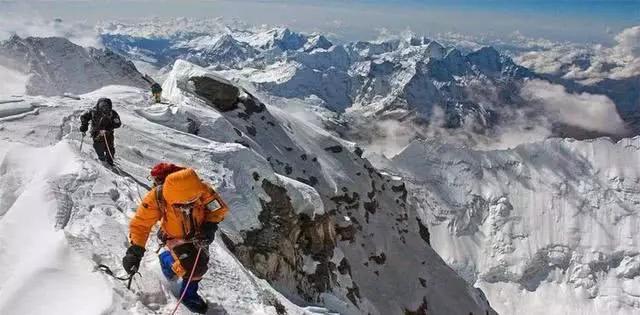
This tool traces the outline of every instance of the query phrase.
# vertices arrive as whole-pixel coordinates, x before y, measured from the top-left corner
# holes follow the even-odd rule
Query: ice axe
[[[131,290],[131,284],[134,277],[137,274],[141,276],[141,274],[139,273],[137,268],[134,269],[132,273],[127,276],[129,277],[121,277],[117,276],[113,273],[109,267],[103,264],[97,265],[97,269],[114,278],[115,279],[122,281],[127,281],[127,289]]]

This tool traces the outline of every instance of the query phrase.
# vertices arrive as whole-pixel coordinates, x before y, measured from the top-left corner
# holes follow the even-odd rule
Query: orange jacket
[[[198,234],[201,226],[206,221],[218,223],[222,221],[228,211],[227,206],[213,188],[201,181],[193,169],[188,168],[168,175],[162,187],[164,203],[162,207],[158,204],[156,194],[156,187],[146,194],[134,217],[130,223],[130,233],[129,237],[132,244],[145,247],[150,232],[155,223],[161,220],[161,228],[169,239],[183,239],[189,234]],[[185,203],[196,200],[192,213],[193,220],[189,220],[187,216],[179,209],[172,206],[176,204]],[[220,207],[216,210],[211,206],[217,204],[213,201],[217,201]],[[164,215],[161,209],[164,208]]]

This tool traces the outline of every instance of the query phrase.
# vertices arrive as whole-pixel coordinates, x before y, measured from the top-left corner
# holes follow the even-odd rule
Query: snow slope
[[[237,134],[235,142],[242,144],[266,159],[274,171],[283,176],[311,203],[306,212],[316,217],[311,230],[302,230],[299,237],[280,234],[282,229],[295,231],[300,228],[291,214],[283,211],[288,202],[272,207],[262,202],[262,209],[287,218],[273,222],[260,216],[261,228],[253,231],[257,240],[275,238],[288,246],[266,249],[251,237],[242,242],[233,244],[245,265],[253,266],[254,271],[267,278],[289,296],[296,296],[335,307],[334,298],[347,306],[337,310],[349,314],[365,312],[376,314],[397,314],[406,310],[417,311],[426,303],[435,313],[464,312],[482,313],[490,310],[484,303],[481,292],[465,286],[455,274],[450,273],[420,235],[419,222],[415,220],[415,210],[402,202],[402,184],[377,173],[370,163],[358,155],[353,144],[346,142],[311,124],[295,118],[274,106],[265,105],[246,92],[241,92],[237,109],[220,113],[223,119],[234,127],[210,135],[226,137],[226,133],[232,130]],[[167,98],[179,107],[192,113],[216,106],[190,81],[195,77],[207,77],[220,81],[219,75],[184,61],[177,61],[163,86]],[[296,266],[291,271],[277,265],[296,260]],[[276,198],[263,181],[262,187],[272,200]],[[243,251],[258,251],[261,256],[243,256]],[[307,256],[312,256],[317,268],[302,268],[311,264]],[[301,200],[294,194],[288,194],[293,205]],[[253,179],[258,181],[264,174],[256,172]],[[456,303],[445,302],[456,295]],[[299,215],[301,222],[308,220],[304,215]],[[300,248],[291,253],[289,246]],[[384,299],[392,293],[394,300]],[[434,287],[426,283],[437,283]]]
[[[67,143],[60,143],[52,147],[38,148],[2,141],[0,156],[2,168],[1,177],[2,206],[0,212],[0,262],[4,267],[0,275],[3,279],[0,289],[0,309],[6,314],[40,314],[44,313],[87,314],[103,313],[108,310],[112,302],[111,290],[100,274],[91,273],[92,264],[72,249],[63,231],[55,228],[57,203],[54,193],[61,193],[51,190],[52,180],[73,176],[81,171],[82,164],[72,152],[71,146]],[[46,303],[33,303],[36,299]],[[42,156],[50,157],[43,162]]]
[[[605,138],[587,141],[552,139],[538,143],[523,145],[511,150],[483,152],[460,148],[432,141],[415,141],[392,160],[390,165],[410,183],[410,190],[423,211],[420,215],[428,222],[434,249],[468,281],[482,288],[497,311],[505,314],[637,314],[640,310],[639,235],[640,172],[637,166],[640,161],[640,137],[613,142]]]
[[[110,95],[126,124],[117,135],[119,165],[143,181],[152,162],[165,159],[196,166],[203,176],[217,184],[222,194],[228,196],[230,188],[221,182],[228,176],[239,173],[240,166],[231,171],[212,161],[234,160],[246,168],[247,160],[242,158],[243,146],[215,143],[154,124],[135,114],[136,107],[149,103],[143,90],[113,86],[82,96],[82,100],[27,97],[26,102],[45,104],[39,115],[6,121],[0,126],[0,199],[3,211],[0,215],[0,259],[7,267],[2,269],[3,282],[0,286],[0,313],[40,314],[45,310],[51,314],[140,314],[167,313],[177,302],[162,285],[162,277],[157,260],[151,252],[157,247],[155,240],[151,241],[141,271],[143,277],[135,279],[132,291],[127,291],[123,284],[95,270],[97,263],[108,264],[118,274],[123,274],[120,261],[127,245],[127,224],[144,189],[131,179],[105,169],[96,161],[88,143],[84,144],[84,153],[78,151],[79,137],[75,129],[81,109],[90,107],[99,96]],[[219,240],[211,248],[212,257],[209,276],[203,283],[203,293],[211,303],[212,314],[276,314],[283,310],[293,314],[312,314],[289,302],[266,283],[247,271]],[[224,230],[232,227],[235,219],[243,225],[250,221],[243,218],[242,196],[228,197],[235,211]]]
[[[249,95],[244,95],[240,110],[220,112],[192,92],[187,85],[169,87],[170,82],[184,81],[185,74],[205,71],[187,63],[179,64],[165,84],[168,98],[177,100],[173,105],[151,105],[146,91],[124,86],[109,86],[75,99],[59,97],[26,97],[21,103],[37,107],[38,115],[14,115],[0,123],[1,159],[0,202],[7,211],[0,216],[2,250],[0,260],[14,266],[3,273],[9,280],[0,287],[0,312],[40,313],[25,299],[15,299],[15,292],[24,292],[37,283],[47,290],[63,279],[76,288],[91,285],[91,297],[68,302],[78,304],[77,313],[130,313],[137,314],[166,313],[176,301],[162,284],[162,277],[153,251],[158,246],[152,236],[141,270],[143,277],[135,279],[132,292],[126,290],[123,284],[95,271],[93,267],[100,262],[110,266],[121,275],[120,260],[126,249],[127,223],[145,189],[135,181],[144,181],[150,167],[157,162],[166,160],[195,167],[202,178],[214,184],[231,207],[231,215],[222,225],[222,233],[211,249],[210,274],[203,283],[203,295],[208,299],[215,314],[303,314],[327,312],[321,307],[301,308],[295,305],[321,305],[344,314],[397,314],[407,310],[423,312],[428,308],[436,313],[484,313],[491,310],[481,292],[469,286],[451,270],[419,236],[417,222],[398,223],[390,218],[400,215],[389,210],[403,192],[392,192],[391,186],[396,184],[376,173],[369,163],[350,152],[351,145],[274,107],[264,105]],[[78,151],[79,135],[76,131],[79,114],[102,96],[110,96],[125,125],[116,132],[117,163],[130,177],[108,171],[96,162],[87,139],[82,152]],[[41,294],[39,305],[55,310],[59,305],[58,296]],[[35,222],[39,228],[37,234],[23,228]],[[31,246],[26,251],[17,240],[24,237]],[[47,248],[41,248],[40,236],[46,239]],[[361,175],[368,180],[353,180]]]

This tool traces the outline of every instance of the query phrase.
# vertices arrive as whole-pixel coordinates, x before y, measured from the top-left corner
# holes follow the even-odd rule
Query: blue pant
[[[172,267],[175,261],[173,257],[169,251],[163,251],[159,256],[161,268],[164,275],[168,280],[173,281],[177,279],[177,276],[173,270]],[[197,293],[198,287],[198,281],[192,281],[186,289],[184,300],[187,301],[195,298],[200,299]],[[185,280],[181,280],[180,294],[185,291],[185,287],[188,281]]]

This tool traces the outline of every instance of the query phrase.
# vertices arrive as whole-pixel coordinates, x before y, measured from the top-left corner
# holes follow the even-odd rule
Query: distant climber
[[[155,102],[156,103],[160,103],[161,101],[162,87],[156,81],[151,87],[152,95]]]
[[[115,150],[114,141],[114,129],[121,127],[121,121],[117,112],[113,110],[112,101],[107,98],[100,98],[95,107],[81,115],[81,123],[80,130],[84,137],[88,129],[89,123],[91,123],[91,129],[90,134],[93,140],[93,146],[98,156],[99,160],[111,166],[114,165]]]
[[[159,256],[161,268],[168,281],[180,281],[180,292],[175,297],[184,296],[181,303],[191,311],[203,314],[207,312],[208,304],[197,292],[199,283],[206,272],[209,259],[208,247],[214,240],[218,225],[224,218],[229,209],[216,191],[210,186],[202,182],[194,170],[166,163],[161,163],[153,168],[151,174],[156,185],[144,198],[130,224],[130,245],[123,260],[123,267],[130,274],[136,273],[139,267],[150,231],[156,222],[160,221],[159,237],[166,248]]]

